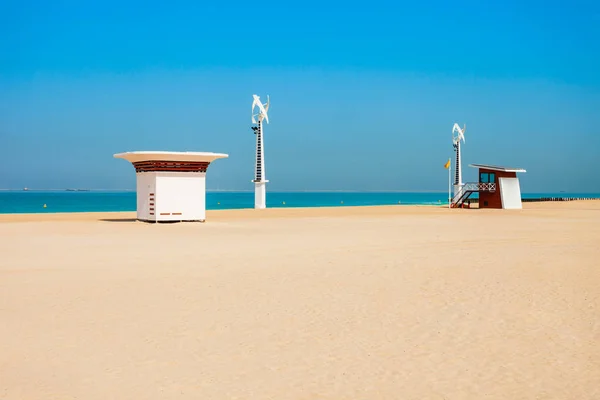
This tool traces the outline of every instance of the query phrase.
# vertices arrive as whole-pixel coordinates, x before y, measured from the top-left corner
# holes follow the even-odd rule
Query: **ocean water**
[[[0,191],[0,213],[40,213],[136,211],[136,192],[84,191],[80,192],[70,191],[31,191]],[[267,192],[267,207],[271,208],[282,207],[316,207],[339,206],[396,205],[434,205],[447,204],[447,193],[436,192],[426,193],[392,192],[383,193],[375,192]],[[223,209],[233,209],[254,208],[254,192],[207,192],[206,205],[208,210]],[[522,195],[523,198],[552,197],[575,197],[600,198],[600,194],[586,193],[531,193]]]

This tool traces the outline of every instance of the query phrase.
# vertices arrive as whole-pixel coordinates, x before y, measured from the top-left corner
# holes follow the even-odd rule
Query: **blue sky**
[[[467,181],[475,178],[475,171],[465,165],[472,162],[524,167],[528,172],[521,177],[522,191],[600,192],[600,5],[591,1],[508,1],[486,4],[480,1],[382,2],[228,2],[80,2],[0,1],[0,188],[74,188],[133,189],[136,178],[129,163],[112,158],[113,153],[137,150],[213,151],[231,154],[210,166],[207,186],[213,189],[252,190],[254,137],[250,128],[251,94],[271,95],[270,124],[265,127],[266,171],[270,190],[446,190],[448,176],[442,164],[452,155],[451,129],[454,122],[467,123],[463,173]]]

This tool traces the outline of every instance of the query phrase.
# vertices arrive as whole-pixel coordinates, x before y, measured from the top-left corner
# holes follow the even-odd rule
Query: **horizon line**
[[[273,190],[269,193],[430,193],[443,194],[448,191],[434,190],[366,190],[344,189],[329,189],[325,190]],[[28,188],[14,189],[0,188],[0,192],[101,192],[136,193],[137,189],[98,189],[46,188]],[[522,192],[526,194],[545,194],[549,193],[556,194],[560,193],[571,194],[600,194],[600,192],[590,191],[576,191],[554,190],[541,191]],[[206,189],[206,193],[254,193],[254,190],[219,189]]]
[[[398,193],[402,192],[415,193],[445,193],[445,191],[435,190],[367,190],[345,189],[328,189],[314,190],[309,189],[305,190],[272,190],[271,193],[301,193],[334,192],[379,193]],[[0,191],[21,192],[37,191],[72,192],[136,192],[138,189],[89,189],[55,188],[19,188],[21,189],[0,188]],[[254,193],[254,190],[248,189],[239,190],[237,189],[206,189],[206,192],[217,192]]]

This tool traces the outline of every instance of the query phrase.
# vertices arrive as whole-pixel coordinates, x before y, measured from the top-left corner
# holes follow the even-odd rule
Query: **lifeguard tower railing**
[[[496,183],[480,183],[474,182],[472,183],[465,183],[461,188],[455,195],[452,200],[451,205],[452,208],[457,208],[461,207],[468,199],[473,193],[478,192],[496,192]]]

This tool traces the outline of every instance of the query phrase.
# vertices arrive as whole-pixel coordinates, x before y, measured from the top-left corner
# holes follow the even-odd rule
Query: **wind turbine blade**
[[[269,123],[268,112],[270,104],[270,98],[268,94],[267,97],[267,102],[264,106],[264,111],[265,109],[264,115],[268,125],[268,123]]]
[[[254,112],[254,108],[259,104],[260,104],[259,97],[257,95],[253,95],[252,112]]]
[[[259,98],[260,97],[255,94],[253,94],[253,98],[252,109],[251,114],[252,112],[252,123],[256,124],[257,123],[255,117],[259,114],[254,114],[254,110],[257,105],[260,106],[261,106],[261,104]]]
[[[461,131],[460,130],[460,126],[456,123],[454,123],[452,130],[453,133]]]
[[[258,102],[257,106],[258,106],[260,111],[259,112],[265,116],[266,116],[267,113],[262,103]]]

